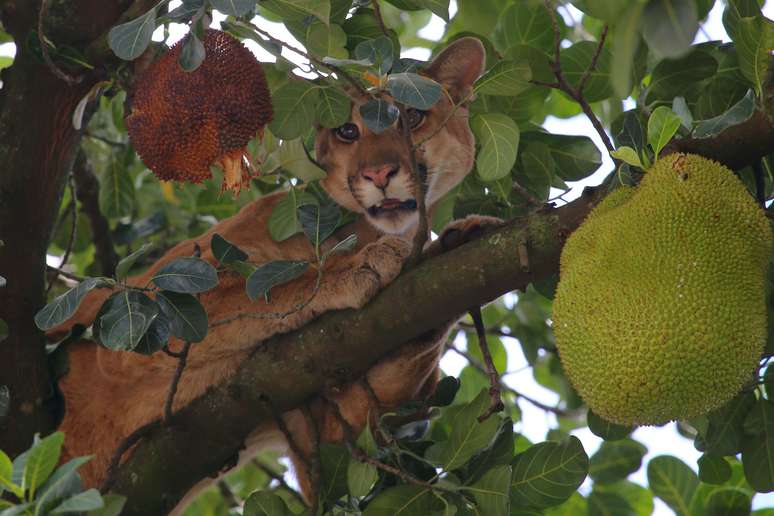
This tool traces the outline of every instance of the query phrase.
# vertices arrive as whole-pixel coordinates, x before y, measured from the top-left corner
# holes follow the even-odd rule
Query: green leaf
[[[174,292],[195,294],[207,291],[218,285],[217,271],[211,264],[199,258],[193,257],[184,257],[175,259],[164,266],[154,274],[151,280],[155,285],[162,289]]]
[[[272,102],[274,113],[269,128],[274,135],[281,139],[290,140],[303,136],[313,125],[315,118],[315,114],[319,93],[319,88],[311,85],[305,81],[297,81],[293,80],[285,84],[272,93]]]
[[[36,516],[42,509],[46,515],[45,509],[54,502],[70,495],[75,494],[82,489],[79,475],[76,470],[82,465],[91,460],[93,456],[87,456],[73,459],[56,469],[39,491],[36,507]]]
[[[104,288],[110,286],[111,282],[104,278],[85,278],[80,284],[57,297],[41,309],[35,316],[34,320],[37,327],[44,331],[52,328],[64,322],[73,315],[87,293],[95,288]]]
[[[525,142],[520,153],[520,164],[516,179],[519,184],[525,188],[537,198],[543,200],[547,199],[553,179],[556,166],[549,147],[545,144],[540,142]]]
[[[380,99],[372,99],[359,107],[359,112],[361,117],[368,128],[377,135],[390,127],[396,122],[399,116],[399,110],[393,103]]]
[[[623,479],[640,468],[642,459],[647,452],[646,447],[640,443],[631,439],[623,439],[623,440],[603,442],[597,452],[590,458],[589,467],[589,476],[597,483],[612,483]]]
[[[253,301],[262,298],[266,298],[271,288],[277,285],[283,284],[293,280],[304,274],[309,267],[309,263],[305,261],[271,261],[256,268],[256,269],[247,280],[246,285],[246,290],[249,298]]]
[[[729,127],[740,124],[750,118],[755,112],[755,98],[753,92],[749,91],[744,98],[735,104],[726,112],[716,117],[702,121],[696,126],[693,136],[697,138],[710,138],[716,136]]]
[[[708,414],[708,426],[701,438],[704,444],[704,451],[717,455],[735,455],[741,451],[743,436],[743,427],[745,419],[749,413],[755,401],[755,397],[750,391],[738,395],[721,407]]]
[[[241,249],[218,234],[214,233],[211,239],[211,249],[214,256],[220,264],[225,265],[237,260],[243,261],[248,259],[248,255]]]
[[[282,17],[284,21],[301,21],[310,15],[315,17],[324,23],[329,23],[331,9],[330,0],[261,0],[260,6]]]
[[[394,52],[393,43],[391,39],[385,36],[379,36],[377,38],[363,41],[356,46],[354,50],[354,55],[357,60],[361,61],[365,61],[376,66],[380,74],[384,75],[388,73],[392,67],[394,59]]]
[[[356,234],[351,234],[344,239],[337,243],[329,250],[323,254],[322,261],[324,261],[330,256],[336,254],[342,254],[350,252],[356,247],[358,240]]]
[[[165,314],[160,312],[158,316],[154,319],[136,346],[132,351],[138,353],[149,355],[161,350],[168,342],[171,334],[170,325],[171,324]]]
[[[676,58],[681,57],[689,51],[699,27],[699,20],[695,0],[652,0],[646,5],[643,14],[642,33],[650,49],[654,51],[659,57]]]
[[[672,104],[672,108],[673,112],[679,116],[681,120],[681,124],[686,130],[691,130],[693,125],[693,116],[689,107],[684,97],[679,96],[674,98]]]
[[[59,459],[65,435],[61,432],[57,432],[37,441],[33,446],[14,461],[14,477],[22,479],[13,483],[20,484],[23,490],[27,492],[28,499],[34,499],[37,490],[48,478],[55,469]],[[21,471],[18,466],[22,466]]]
[[[730,0],[726,2],[726,7],[723,13],[722,22],[730,38],[734,41],[738,40],[739,20],[746,17],[759,17],[761,14],[761,0]]]
[[[10,490],[13,493],[19,498],[23,498],[23,491],[20,485],[13,482],[13,464],[9,457],[0,449],[0,492],[4,489]]]
[[[476,158],[476,169],[480,177],[486,181],[493,181],[508,175],[515,164],[519,145],[520,134],[518,126],[512,119],[502,114],[493,113],[477,115],[471,120],[470,125],[478,141],[481,146]]]
[[[501,421],[500,426],[490,446],[474,455],[468,463],[465,469],[465,473],[462,477],[467,484],[477,481],[485,472],[498,466],[509,465],[514,455],[514,443],[513,422],[510,418],[506,418]]]
[[[127,500],[127,498],[123,496],[114,494],[107,494],[103,496],[104,508],[88,511],[87,516],[118,516],[120,515]]]
[[[316,119],[323,127],[334,128],[342,125],[350,119],[351,107],[351,100],[340,89],[333,87],[320,88],[320,97],[317,104],[316,115]]]
[[[306,40],[307,48],[312,55],[323,57],[331,57],[335,59],[348,59],[349,53],[345,47],[347,40],[347,35],[339,25],[335,24],[326,25],[320,22],[315,22],[308,26],[306,32]]]
[[[327,173],[310,160],[305,150],[302,139],[283,140],[275,154],[276,154],[279,168],[280,167],[299,179],[307,183],[313,181],[325,178]]]
[[[144,14],[133,20],[123,24],[112,27],[108,33],[108,44],[115,54],[120,58],[126,60],[133,60],[139,57],[143,53],[150,43],[155,27],[157,5]]]
[[[755,404],[745,420],[744,429],[747,434],[742,443],[742,461],[746,479],[755,491],[764,493],[774,491],[774,401],[759,399]]]
[[[732,471],[730,466],[726,460],[721,456],[708,454],[704,453],[698,460],[699,472],[699,478],[702,482],[719,485],[725,483],[731,476]]]
[[[104,215],[110,218],[119,218],[131,215],[135,200],[134,197],[134,186],[127,170],[120,166],[119,158],[113,155],[110,159],[110,164],[106,168],[100,179],[100,188],[98,200],[100,209]]]
[[[536,5],[525,2],[511,3],[501,14],[494,33],[494,40],[502,51],[516,45],[528,45],[546,51],[553,49],[554,34],[551,15],[543,4]]]
[[[349,463],[347,471],[347,483],[350,495],[358,497],[362,497],[368,494],[378,479],[379,475],[377,469],[373,465],[361,462],[353,458]],[[378,448],[368,424],[362,432],[357,441],[357,446],[370,456],[375,455]]]
[[[133,350],[139,343],[143,336],[160,313],[159,307],[156,303],[140,292],[135,290],[123,290],[111,296],[103,305],[98,313],[94,327],[95,337],[102,345],[113,350]]]
[[[707,501],[705,508],[705,512],[706,516],[749,516],[752,506],[752,500],[750,495],[739,489],[735,488],[719,489],[713,492]]]
[[[515,507],[544,508],[560,504],[570,497],[586,478],[589,466],[589,460],[580,441],[574,435],[564,442],[548,441],[534,445],[515,457],[513,463],[513,479],[511,485],[511,504]]]
[[[322,500],[331,502],[337,500],[347,492],[347,472],[350,459],[350,454],[343,446],[326,443],[322,443],[319,448],[320,458],[321,477],[320,490],[319,494]]]
[[[400,485],[384,490],[371,501],[362,516],[414,516],[436,514],[444,509],[444,503],[427,489],[413,485]]]
[[[503,465],[494,468],[485,473],[477,482],[468,487],[464,488],[464,490],[472,493],[482,514],[489,516],[508,516],[510,503],[509,496],[509,491],[511,479],[511,466]]]
[[[213,8],[228,16],[240,17],[248,13],[256,7],[256,0],[209,0],[209,1]]]
[[[694,89],[699,82],[716,74],[718,67],[718,62],[711,54],[697,48],[681,59],[664,59],[655,66],[651,74],[651,81],[647,91],[647,103],[650,104],[658,100],[671,103],[674,97],[687,95]]]
[[[204,61],[206,52],[202,42],[193,30],[190,31],[185,40],[178,61],[182,69],[187,72],[191,72],[197,69],[201,64]]]
[[[654,152],[657,158],[662,148],[673,138],[681,124],[680,118],[669,108],[665,106],[659,106],[651,115],[648,121],[648,141]]]
[[[632,166],[635,166],[639,168],[644,168],[639,156],[635,150],[630,147],[623,146],[610,153],[612,157],[620,160]]]
[[[616,424],[608,421],[599,416],[589,409],[587,415],[587,422],[590,432],[607,441],[616,441],[624,438],[631,434],[634,429],[634,426],[625,426]]]
[[[583,136],[564,135],[530,132],[523,135],[524,143],[535,141],[548,145],[553,159],[556,165],[555,172],[562,179],[566,181],[576,181],[584,178],[596,171],[602,163],[602,157],[599,150],[590,138]]]
[[[763,92],[762,88],[771,59],[771,53],[774,46],[774,22],[762,17],[744,17],[739,20],[739,26],[736,39],[734,41],[737,50],[741,72],[751,83],[758,97],[762,96]]]
[[[585,74],[591,63],[594,55],[597,51],[598,43],[591,41],[581,41],[562,51],[561,56],[562,70],[566,78],[574,88],[578,87],[581,79]],[[599,55],[594,69],[589,75],[583,90],[584,97],[590,102],[597,102],[613,96],[613,89],[610,81],[611,77],[611,55],[608,49],[603,47]]]
[[[51,514],[57,514],[71,512],[81,512],[99,509],[105,506],[99,491],[93,488],[75,495],[64,501],[53,510]]]
[[[208,330],[208,316],[203,306],[193,295],[168,291],[161,291],[157,293],[156,300],[169,322],[170,333],[184,341],[199,342],[205,338]]]
[[[139,249],[119,261],[115,270],[115,278],[120,281],[126,278],[126,277],[133,266],[138,260],[144,257],[154,249],[154,245],[151,243],[147,243],[142,245]]]
[[[487,389],[482,389],[476,398],[469,403],[460,411],[455,419],[455,423],[447,440],[435,443],[426,451],[426,457],[433,462],[443,465],[445,470],[452,471],[466,464],[471,457],[490,444],[500,425],[499,418],[491,417],[482,422],[478,422],[478,417],[488,408],[490,401]]]
[[[489,95],[502,95],[511,96],[516,95],[531,87],[532,71],[528,61],[524,59],[518,60],[505,60],[499,61],[482,76],[476,81],[474,89],[477,93]]]
[[[290,188],[286,195],[277,203],[272,211],[268,224],[269,231],[274,241],[280,242],[302,231],[300,224],[298,221],[297,208],[301,205],[315,202],[314,197],[307,193],[294,188]]]
[[[407,72],[390,74],[387,81],[387,89],[396,101],[402,103],[420,110],[429,110],[440,99],[442,92],[441,85],[429,78],[413,73]]]
[[[446,22],[449,22],[449,0],[416,0],[417,4],[429,10],[441,18]]]
[[[595,485],[595,490],[592,491],[588,498],[588,514],[598,516],[636,516],[636,512],[629,502],[629,501],[619,494],[614,492],[605,492],[597,490]]]
[[[453,402],[454,398],[460,387],[460,383],[458,379],[452,376],[445,376],[439,381],[434,393],[427,402],[429,406],[445,407],[449,405]]]
[[[695,472],[687,465],[675,457],[671,456],[657,456],[648,463],[647,474],[649,485],[654,494],[661,499],[680,516],[691,516],[690,507],[691,500],[699,484],[699,480]]]
[[[639,29],[645,4],[641,2],[628,2],[628,6],[616,23],[613,38],[611,65],[611,69],[616,71],[611,76],[610,81],[615,93],[618,98],[627,98],[632,90],[632,84],[634,59],[641,41]]]
[[[630,514],[637,516],[652,516],[654,508],[653,493],[648,489],[629,481],[621,481],[611,484],[594,484],[594,492],[599,493],[612,494],[624,499],[627,503],[629,508]],[[612,512],[610,516],[618,516],[618,513]],[[620,503],[620,499],[614,502]]]
[[[167,18],[171,21],[177,23],[188,23],[204,6],[204,0],[187,0],[164,16],[162,16],[162,19]]]
[[[331,203],[326,205],[310,204],[305,204],[298,207],[298,216],[299,222],[304,232],[309,240],[316,248],[333,234],[341,219],[341,210],[338,205]]]
[[[290,516],[293,514],[280,496],[269,491],[257,491],[251,495],[245,502],[243,512],[244,516]]]

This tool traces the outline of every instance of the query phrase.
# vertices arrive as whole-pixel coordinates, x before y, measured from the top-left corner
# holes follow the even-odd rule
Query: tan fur
[[[376,136],[363,125],[355,106],[352,117],[362,137],[354,143],[341,142],[332,129],[318,129],[316,153],[329,175],[321,184],[337,203],[365,215],[324,242],[327,249],[351,233],[357,233],[359,245],[353,253],[332,256],[326,263],[319,292],[305,308],[283,319],[243,319],[236,323],[212,327],[204,341],[193,346],[175,400],[175,411],[203,393],[209,386],[224,380],[240,366],[257,342],[275,334],[292,331],[328,310],[361,307],[378,291],[398,275],[410,250],[410,239],[416,227],[416,213],[391,213],[376,218],[366,211],[381,195],[402,200],[413,197],[414,181],[409,168],[409,151],[395,126]],[[93,453],[96,458],[81,469],[86,485],[97,486],[104,480],[106,467],[116,446],[136,428],[160,417],[177,360],[159,352],[151,356],[110,351],[89,341],[80,341],[68,347],[70,370],[60,383],[67,404],[61,428],[66,434],[64,459]],[[443,328],[424,338],[411,342],[370,369],[365,377],[379,401],[375,400],[362,381],[343,386],[328,395],[328,399],[311,402],[310,409],[323,442],[339,441],[345,436],[337,411],[358,432],[370,416],[433,391],[438,375],[438,363],[448,329]],[[484,50],[478,40],[463,38],[443,52],[429,68],[429,74],[445,86],[451,98],[443,97],[413,134],[415,142],[437,133],[417,151],[417,160],[428,168],[428,201],[429,207],[464,178],[473,165],[474,144],[464,107],[444,125],[454,101],[464,97],[481,70]],[[128,281],[134,285],[144,285],[156,270],[175,258],[193,255],[197,245],[203,259],[216,264],[209,245],[213,233],[218,233],[247,252],[251,263],[260,264],[275,260],[314,260],[313,249],[302,234],[281,242],[273,242],[266,225],[272,210],[285,194],[276,192],[246,206],[235,216],[220,222],[204,235],[178,244],[143,274]],[[273,289],[271,303],[251,302],[245,293],[244,279],[232,273],[221,272],[217,288],[200,296],[211,323],[247,312],[285,312],[310,297],[317,272],[310,270],[301,278]],[[72,319],[50,334],[61,334],[75,323],[90,325],[110,291],[92,291]],[[401,168],[382,193],[362,178],[362,168],[396,162]],[[309,427],[298,410],[285,414],[286,424],[305,455],[312,453]],[[247,443],[250,453],[272,441],[283,441],[271,424],[256,430]],[[293,457],[301,486],[307,496],[310,492],[309,480],[297,457]],[[170,347],[177,350],[181,342],[173,340]]]

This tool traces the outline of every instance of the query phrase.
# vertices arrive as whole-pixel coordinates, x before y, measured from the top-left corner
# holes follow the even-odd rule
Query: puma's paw
[[[439,237],[431,246],[437,251],[442,252],[450,250],[460,246],[465,243],[479,238],[487,229],[501,227],[506,221],[495,217],[479,215],[470,215],[462,219],[451,222],[444,228]]]
[[[412,243],[404,238],[392,235],[385,235],[378,239],[378,240],[367,245],[360,251],[359,256],[361,267],[366,267],[378,275],[380,287],[383,287],[391,282],[401,271],[405,261],[411,253],[412,247]]]

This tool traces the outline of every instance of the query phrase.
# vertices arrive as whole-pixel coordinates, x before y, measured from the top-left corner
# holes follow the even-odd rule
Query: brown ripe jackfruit
[[[206,56],[202,63],[195,71],[185,72],[178,63],[184,42],[178,42],[142,73],[135,83],[130,111],[125,120],[132,144],[143,161],[160,179],[199,182],[211,177],[210,165],[219,164],[224,170],[224,188],[238,191],[250,178],[243,157],[247,143],[272,119],[271,99],[263,70],[253,54],[236,39],[225,32],[208,29],[203,40]]]

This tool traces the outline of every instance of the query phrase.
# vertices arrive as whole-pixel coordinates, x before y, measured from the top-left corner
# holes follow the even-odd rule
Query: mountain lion
[[[324,251],[354,232],[358,238],[358,247],[350,254],[334,255],[326,261],[318,292],[306,306],[285,318],[245,319],[211,328],[204,341],[193,346],[175,398],[176,411],[234,372],[261,340],[299,328],[318,315],[331,310],[360,307],[397,276],[411,250],[411,240],[417,228],[418,216],[414,178],[400,124],[409,123],[414,142],[424,141],[415,153],[421,176],[426,183],[426,204],[430,213],[439,199],[464,178],[472,168],[475,153],[474,138],[468,126],[468,112],[464,104],[455,111],[453,105],[468,98],[485,62],[484,48],[478,40],[464,37],[451,44],[431,62],[425,74],[442,84],[446,92],[428,112],[408,108],[407,117],[377,135],[368,129],[360,117],[358,108],[366,99],[353,101],[351,121],[335,129],[317,128],[316,157],[328,175],[319,183],[338,204],[363,216],[339,230],[324,243]],[[150,356],[109,350],[87,340],[68,345],[69,373],[59,382],[67,404],[61,428],[65,433],[65,459],[94,453],[95,458],[80,469],[86,486],[95,486],[103,482],[110,459],[117,446],[138,427],[160,418],[178,360],[160,352]],[[371,368],[363,381],[343,386],[325,400],[314,400],[308,405],[323,443],[343,440],[342,416],[357,433],[370,416],[432,393],[438,378],[438,363],[449,328],[442,328],[424,340],[413,341]],[[315,264],[314,250],[302,233],[281,242],[273,241],[266,226],[273,209],[286,193],[278,192],[256,200],[199,237],[179,243],[143,274],[129,279],[131,285],[145,285],[154,272],[174,258],[191,256],[198,245],[202,259],[217,264],[209,244],[214,232],[246,251],[250,262],[258,264],[276,260],[305,260]],[[221,272],[218,286],[199,297],[212,323],[245,312],[286,312],[303,302],[313,290],[317,274],[311,269],[296,280],[273,288],[271,302],[251,302],[245,292],[244,278],[232,272]],[[104,289],[91,292],[75,316],[50,334],[61,334],[74,324],[90,325],[110,292]],[[302,454],[314,453],[306,418],[297,409],[283,415],[289,431]],[[273,439],[284,440],[274,424],[265,425],[248,438],[246,456]],[[313,487],[299,457],[291,455],[302,491],[308,498]],[[481,222],[470,218],[452,224],[463,232]]]

